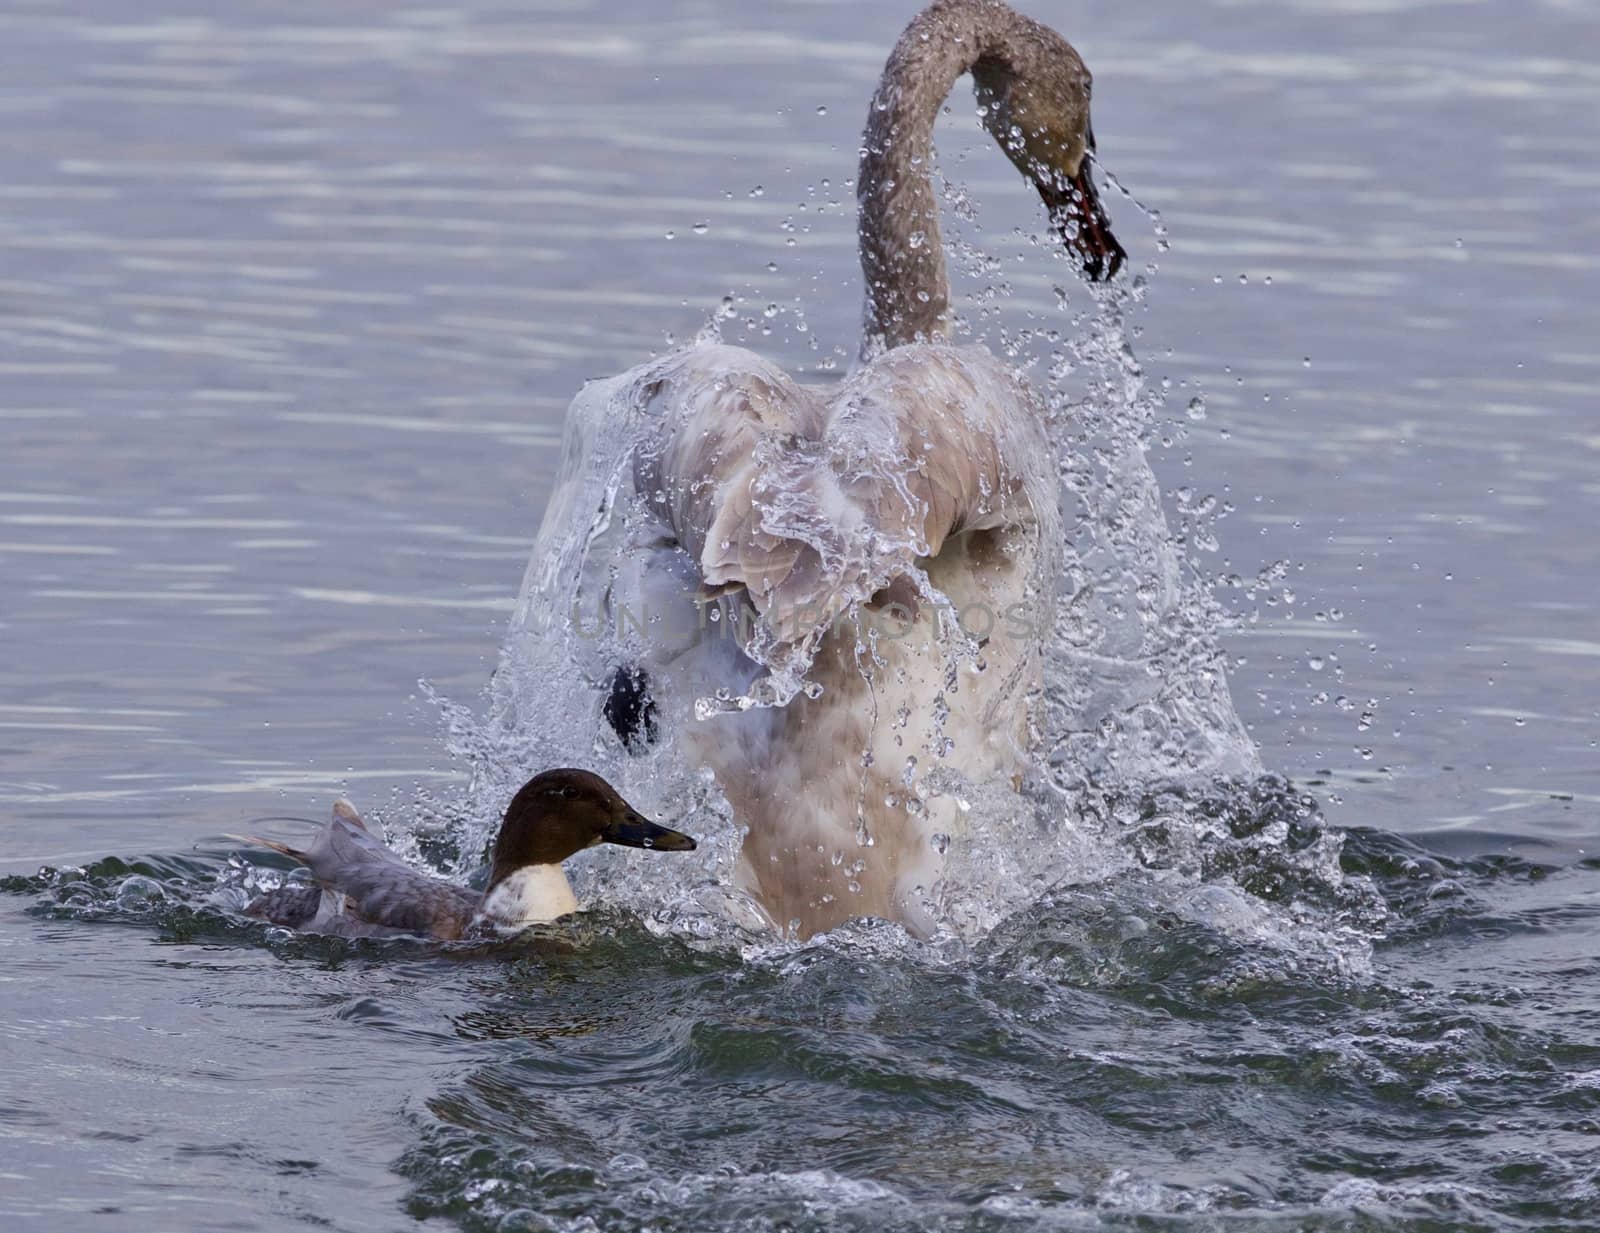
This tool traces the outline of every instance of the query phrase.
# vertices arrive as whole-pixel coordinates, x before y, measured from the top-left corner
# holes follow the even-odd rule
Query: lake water
[[[1222,585],[1234,697],[1266,762],[1346,835],[1337,887],[1251,847],[1250,809],[1317,827],[1269,783],[1176,904],[1153,866],[1057,894],[954,958],[868,925],[806,946],[725,947],[605,909],[526,942],[467,950],[275,937],[216,906],[236,832],[265,815],[319,816],[345,790],[401,834],[459,801],[466,781],[429,692],[473,707],[491,673],[558,459],[562,414],[574,391],[693,334],[728,294],[743,338],[810,373],[848,362],[860,321],[851,182],[865,100],[912,4],[690,0],[431,5],[14,0],[0,12],[0,865],[0,1220],[26,1230],[465,1227],[469,1230],[1589,1229],[1600,1209],[1600,849],[1600,647],[1594,541],[1600,522],[1600,214],[1600,12],[1586,0],[1033,3],[1092,66],[1101,160],[1167,232],[1114,192],[1108,202],[1136,270],[1154,264],[1133,347],[1183,432],[1151,453],[1164,486],[1228,503],[1211,572],[1272,586]],[[941,143],[944,170],[967,187],[1011,290],[984,325],[993,335],[1053,306],[1054,266],[1027,242],[1042,220],[957,87]]]

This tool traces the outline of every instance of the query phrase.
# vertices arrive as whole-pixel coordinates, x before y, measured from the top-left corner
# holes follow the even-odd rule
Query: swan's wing
[[[949,537],[970,530],[1019,524],[1031,520],[1043,491],[1028,485],[1048,456],[1036,407],[1025,388],[983,349],[933,345],[899,347],[863,368],[830,394],[797,385],[774,367],[738,348],[707,347],[684,351],[653,370],[642,392],[660,427],[635,458],[635,488],[695,562],[706,592],[743,588],[776,642],[795,642],[917,567],[918,559],[936,556]]]
[[[949,537],[974,530],[1029,525],[1040,516],[1042,501],[1049,493],[1044,467],[1050,456],[1040,408],[1030,390],[986,350],[935,345],[897,347],[861,370],[844,391],[827,431],[835,463],[873,532],[887,540],[890,551],[911,550],[920,557],[937,557]]]
[[[837,530],[824,515],[815,463],[826,418],[819,397],[752,353],[733,347],[707,346],[679,352],[652,370],[642,388],[644,410],[658,425],[634,456],[635,489],[695,563],[705,598],[744,588],[760,611],[816,589],[823,557],[837,543]]]

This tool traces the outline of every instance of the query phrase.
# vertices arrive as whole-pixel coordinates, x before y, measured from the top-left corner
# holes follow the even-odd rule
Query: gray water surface
[[[237,831],[262,814],[320,815],[342,789],[400,827],[462,783],[418,679],[469,703],[488,678],[557,462],[562,411],[575,390],[692,334],[730,293],[746,340],[813,374],[848,362],[859,314],[850,182],[865,99],[912,3],[309,4],[13,3],[0,16],[0,869],[12,874],[0,903],[0,1220],[32,1230],[463,1226],[475,1229],[1587,1229],[1600,1209],[1600,982],[1592,936],[1600,909],[1600,648],[1594,542],[1600,515],[1600,215],[1600,11],[1584,0],[1027,5],[1074,41],[1096,74],[1095,125],[1104,166],[1163,221],[1171,249],[1125,197],[1108,201],[1136,270],[1154,264],[1135,348],[1187,435],[1153,456],[1164,485],[1228,501],[1213,570],[1247,581],[1283,562],[1270,595],[1227,586],[1234,695],[1269,765],[1314,796],[1385,915],[1285,877],[1229,874],[1322,929],[1367,928],[1372,963],[1342,968],[1175,918],[1137,877],[1047,903],[955,965],[862,935],[749,961],[600,914],[528,943],[446,955],[413,946],[276,940],[204,903]],[[1050,307],[1061,267],[1029,256],[1041,218],[958,88],[940,147],[1012,282],[995,329]]]

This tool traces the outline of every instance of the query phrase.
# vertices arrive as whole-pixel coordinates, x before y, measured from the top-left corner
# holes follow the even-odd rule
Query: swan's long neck
[[[1045,197],[1055,219],[1071,177],[1079,177],[1088,143],[1089,74],[1070,45],[1053,31],[1012,10],[1000,0],[936,0],[909,24],[890,55],[870,108],[863,137],[858,180],[860,257],[866,284],[864,353],[924,338],[946,337],[950,328],[949,285],[931,166],[935,121],[957,78],[971,70],[984,111],[984,125]],[[1095,212],[1093,221],[1104,223],[1085,177],[1073,213]]]
[[[935,338],[949,333],[949,287],[936,192],[930,175],[935,122],[957,78],[971,69],[983,50],[996,9],[968,2],[934,4],[911,22],[890,54],[870,107],[863,136],[858,179],[860,257],[866,285],[865,330],[869,347],[877,339],[891,347],[918,337]]]

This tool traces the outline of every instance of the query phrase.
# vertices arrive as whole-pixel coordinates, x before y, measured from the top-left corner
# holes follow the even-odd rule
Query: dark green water
[[[1281,877],[1270,900],[1324,926],[1377,929],[1369,966],[1352,935],[1341,948],[1286,949],[1189,922],[1162,903],[1159,872],[1141,869],[1051,898],[962,956],[937,956],[879,925],[806,947],[749,951],[655,935],[626,914],[597,914],[502,945],[470,947],[276,938],[196,903],[195,891],[219,873],[212,859],[155,858],[6,883],[24,899],[29,952],[7,962],[8,1045],[32,1064],[7,1079],[7,1211],[29,1228],[394,1227],[437,1219],[471,1229],[1005,1230],[1052,1229],[1471,1230],[1593,1227],[1600,1125],[1600,979],[1590,944],[1600,901],[1600,868],[1519,860],[1434,858],[1394,836],[1357,830],[1344,847],[1345,890],[1321,894]],[[80,986],[64,1006],[59,981]]]
[[[1096,73],[1096,129],[1105,165],[1165,219],[1170,252],[1124,199],[1109,204],[1136,266],[1156,263],[1133,345],[1176,419],[1197,389],[1208,413],[1150,456],[1169,497],[1216,495],[1233,693],[1268,766],[1297,785],[1112,823],[1096,840],[1116,858],[967,947],[925,947],[871,925],[800,948],[677,927],[612,907],[511,944],[463,949],[278,937],[233,915],[243,874],[221,836],[264,814],[318,815],[345,789],[399,834],[486,825],[458,815],[465,777],[416,681],[472,703],[489,675],[557,462],[561,412],[575,389],[692,333],[730,291],[749,340],[793,367],[853,353],[859,312],[849,180],[865,99],[911,3],[323,4],[20,0],[0,9],[0,1094],[0,1227],[32,1230],[796,1230],[1588,1230],[1600,1226],[1600,982],[1594,942],[1600,898],[1600,643],[1595,640],[1599,337],[1600,25],[1586,0],[1027,5],[1073,38]],[[957,96],[940,147],[1009,271],[992,333],[1054,308],[1053,276],[1025,239],[1040,220]],[[1227,584],[1282,564],[1269,594]]]

